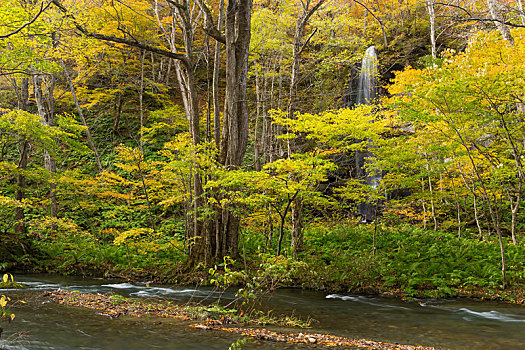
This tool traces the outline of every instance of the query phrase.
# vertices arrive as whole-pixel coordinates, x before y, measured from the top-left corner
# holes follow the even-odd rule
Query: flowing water
[[[356,105],[368,105],[374,102],[377,94],[378,62],[375,46],[370,46],[365,52],[362,60],[357,93]],[[372,163],[375,156],[372,151],[374,147],[373,145],[368,145],[365,151],[356,151],[356,167],[358,170],[358,176],[362,176],[368,186],[374,189],[378,188],[382,179],[381,171],[377,170],[365,169]],[[370,222],[375,220],[376,214],[377,203],[371,201],[367,201],[358,204],[358,210],[363,222]]]
[[[376,89],[378,70],[378,61],[377,56],[375,50],[375,46],[370,46],[365,52],[362,60],[361,69],[358,87],[358,93],[357,97],[356,104],[364,104],[368,105],[375,99],[376,95]]]
[[[457,300],[419,300],[408,302],[387,298],[332,294],[292,289],[283,289],[275,292],[264,300],[264,305],[276,313],[293,314],[299,317],[316,319],[309,332],[321,332],[350,337],[408,344],[418,344],[453,349],[525,349],[525,307],[501,303]],[[11,310],[17,314],[14,323],[4,325],[5,330],[0,341],[0,348],[11,349],[226,349],[241,336],[189,328],[187,322],[167,319],[122,317],[114,320],[98,314],[93,310],[56,304],[41,295],[43,291],[59,288],[94,293],[105,293],[110,292],[138,298],[165,298],[182,303],[201,300],[210,301],[219,296],[209,289],[165,286],[148,286],[144,283],[130,283],[111,280],[85,279],[46,275],[17,275],[17,280],[31,287],[25,291],[0,290],[0,294],[8,294],[14,299],[23,299],[27,304],[18,304]],[[245,349],[299,349],[299,346],[277,343],[250,343]],[[227,301],[234,298],[233,291],[219,295]]]

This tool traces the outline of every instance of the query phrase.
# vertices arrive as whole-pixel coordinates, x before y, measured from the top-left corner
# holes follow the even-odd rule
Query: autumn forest
[[[1,0],[0,11],[0,270],[155,281],[159,283],[200,284],[219,287],[244,286],[244,300],[280,287],[300,287],[311,290],[408,297],[468,297],[524,303],[525,299],[525,53],[525,14],[521,0],[396,0]]]

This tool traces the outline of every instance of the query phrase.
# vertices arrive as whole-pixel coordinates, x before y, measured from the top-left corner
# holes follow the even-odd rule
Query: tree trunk
[[[261,111],[262,105],[261,98],[261,86],[259,69],[260,67],[256,62],[255,73],[256,103],[256,119],[254,131],[254,165],[255,171],[261,171],[261,150],[262,144],[261,140],[264,136],[263,130],[259,131],[259,122],[261,118]]]
[[[18,168],[16,179],[17,187],[16,185],[15,200],[20,203],[21,203],[25,197],[26,179],[24,175],[24,172],[28,165],[29,149],[29,144],[23,135],[19,135],[18,146],[19,157]],[[20,88],[18,86],[15,79],[13,79],[13,85],[17,94],[18,104],[18,108],[24,111],[28,111],[29,89],[29,78],[22,78]],[[24,207],[17,205],[14,210],[15,212],[15,221],[14,230],[17,235],[24,235],[27,231],[25,224],[25,218]]]
[[[81,108],[76,94],[76,90],[74,86],[71,78],[68,72],[64,61],[60,58],[60,62],[67,82],[70,88],[72,95],[73,100],[82,123],[85,128],[86,126],[86,135],[88,143],[94,154],[97,167],[99,172],[102,172],[103,169],[101,163],[97,148],[96,147],[92,138],[91,132],[87,124],[85,117]]]
[[[294,258],[297,258],[298,252],[302,250],[303,242],[303,204],[302,199],[298,197],[294,202],[291,213],[292,217],[292,228],[291,247]]]
[[[460,131],[452,124],[446,121],[452,128],[458,137],[462,145],[466,151],[474,173],[479,182],[483,197],[488,207],[493,227],[497,235],[499,244],[501,261],[502,283],[502,288],[506,289],[507,285],[506,270],[506,261],[505,250],[500,225],[500,214],[498,208],[498,201],[495,194],[490,194],[486,188],[485,183],[478,168],[471,152],[471,145],[467,143]],[[494,206],[491,202],[491,195],[494,199]]]
[[[140,112],[139,119],[140,125],[139,138],[140,136],[139,143],[142,157],[144,153],[143,144],[143,139],[144,117],[144,107],[143,103],[144,91],[144,64],[146,51],[142,49],[141,56],[141,73],[140,77],[139,96],[139,106]],[[153,77],[155,76],[153,70],[154,65],[153,62],[153,53],[151,53],[152,65],[152,73]]]
[[[431,51],[432,58],[436,60],[437,54],[436,46],[435,27],[435,22],[436,16],[435,18],[434,4],[434,0],[427,0],[426,3],[427,10],[429,14],[430,26]]]
[[[29,144],[24,137],[19,137],[19,157],[17,177],[17,185],[15,195],[15,200],[20,203],[22,202],[25,197],[26,179],[24,175],[24,172],[28,165],[28,154]],[[24,208],[18,205],[15,208],[15,224],[14,229],[16,234],[21,235],[26,233],[25,219]]]
[[[226,169],[234,169],[240,166],[247,148],[248,136],[248,127],[249,117],[247,103],[247,79],[249,46],[251,34],[250,29],[252,0],[230,0],[227,5],[226,12],[226,22],[225,26],[226,32],[226,92],[221,138],[220,161]],[[217,226],[221,231],[217,236],[221,239],[215,243],[221,245],[219,251],[222,255],[214,258],[219,260],[223,257],[228,255],[234,258],[238,257],[238,233],[240,220],[227,209],[223,209],[221,215],[216,217],[222,221]],[[199,249],[207,252],[211,249]]]
[[[455,186],[454,180],[455,179],[451,178],[453,192],[456,205],[457,222],[458,226],[458,239],[462,238],[461,237],[461,217],[460,204],[459,200]]]
[[[306,26],[310,18],[313,14],[322,4],[326,0],[320,0],[311,8],[309,8],[310,0],[307,0],[303,5],[303,12],[296,22],[293,44],[292,68],[289,95],[289,101],[287,110],[288,114],[288,118],[294,118],[295,108],[296,110],[297,88],[300,76],[300,65],[303,51],[309,40],[315,34],[315,30],[304,43],[303,38]],[[301,198],[297,195],[292,208],[292,233],[291,246],[294,257],[297,257],[297,251],[301,248],[302,242],[303,220],[303,213],[302,215],[303,206]],[[294,146],[293,142],[288,137],[287,142],[287,149],[288,157],[291,157]]]
[[[221,43],[217,40],[215,47],[214,65],[213,74],[213,95],[214,117],[214,138],[217,149],[220,149],[221,120],[220,115],[219,90],[220,64],[220,59]],[[223,22],[224,4],[224,0],[220,0],[219,9],[218,30],[222,31]]]
[[[226,94],[223,120],[220,161],[227,168],[235,168],[239,167],[246,151],[248,136],[248,124],[249,118],[247,102],[247,80],[249,45],[251,36],[250,27],[252,0],[233,0],[228,2],[226,12]]]
[[[54,126],[54,101],[53,92],[55,80],[55,76],[51,76],[50,86],[48,89],[47,104],[44,96],[42,86],[42,75],[37,73],[33,75],[33,82],[35,98],[39,115],[41,116],[43,125]],[[50,183],[50,191],[49,195],[50,201],[50,217],[57,217],[56,183],[52,180]],[[56,162],[48,150],[44,150],[45,169],[51,173],[56,173]]]
[[[487,4],[492,18],[494,21],[497,28],[500,32],[505,40],[506,40],[512,45],[514,45],[514,40],[507,25],[503,23],[503,20],[500,13],[500,5],[497,0],[487,0]]]
[[[461,166],[458,165],[458,169],[461,175],[463,182],[466,187],[471,193],[473,197],[473,204],[474,214],[476,225],[477,226],[479,235],[485,240],[488,238],[483,234],[479,218],[477,200],[476,188],[474,183],[472,180],[472,186],[469,186],[467,182],[464,174],[462,170]]]

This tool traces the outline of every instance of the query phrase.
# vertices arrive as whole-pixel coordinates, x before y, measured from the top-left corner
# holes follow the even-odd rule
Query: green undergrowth
[[[39,254],[23,255],[17,258],[15,265],[25,270],[36,272],[47,272],[68,275],[114,277],[119,277],[132,279],[151,278],[167,279],[179,270],[184,260],[184,256],[180,251],[180,247],[174,246],[172,242],[138,243],[127,246],[118,246],[110,242],[99,241],[84,237],[76,237],[72,235],[68,235],[55,240],[33,241],[33,248]]]
[[[495,238],[488,241],[482,241],[476,237],[466,234],[459,238],[454,234],[424,230],[408,226],[389,228],[385,227],[337,225],[331,228],[318,228],[309,230],[305,237],[306,251],[299,257],[308,264],[308,269],[299,280],[304,287],[316,289],[368,293],[388,293],[428,297],[448,297],[469,294],[464,291],[484,291],[496,293],[502,284],[501,261],[499,246]],[[507,276],[509,287],[520,289],[525,285],[525,246],[506,243]],[[374,250],[373,241],[373,233],[376,229],[376,245]]]
[[[205,285],[221,288],[235,287],[240,288],[239,297],[245,300],[252,300],[279,287],[295,287],[336,292],[424,297],[449,297],[464,296],[499,299],[518,302],[525,301],[525,263],[525,245],[512,245],[509,239],[505,239],[508,290],[502,290],[501,259],[498,243],[495,236],[484,242],[477,236],[465,233],[459,239],[456,234],[438,231],[425,230],[411,226],[397,226],[391,227],[368,225],[326,224],[308,227],[305,231],[304,248],[296,260],[291,257],[291,253],[285,250],[287,256],[275,256],[275,247],[264,247],[264,239],[258,234],[243,230],[242,237],[245,245],[241,250],[241,256],[234,260],[229,258],[211,268],[203,265],[188,271],[180,243],[161,240],[119,246],[90,237],[62,236],[61,240],[44,240],[34,243],[33,249],[40,252],[38,258],[19,258],[23,266],[32,266],[33,271],[50,272],[65,274],[128,278],[132,280],[151,280],[162,283]]]

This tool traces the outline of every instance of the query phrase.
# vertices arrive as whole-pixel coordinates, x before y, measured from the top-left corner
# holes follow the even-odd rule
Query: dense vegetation
[[[430,296],[444,296],[481,293],[516,300],[525,282],[522,209],[525,175],[525,69],[525,15],[520,4],[498,1],[453,3],[325,0],[311,1],[194,0],[141,1],[44,1],[6,0],[0,6],[0,270],[19,268],[63,273],[150,277],[165,281],[246,284],[252,292],[284,285],[302,285],[307,288]],[[378,97],[366,104],[357,103],[359,72],[364,51],[373,44],[378,54]],[[382,180],[368,181],[372,174]]]

